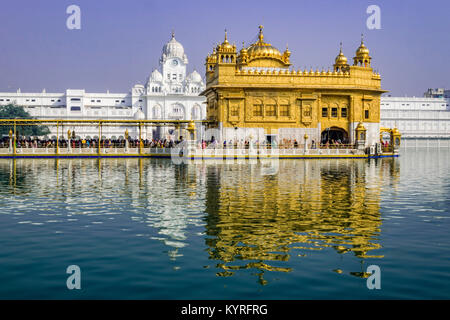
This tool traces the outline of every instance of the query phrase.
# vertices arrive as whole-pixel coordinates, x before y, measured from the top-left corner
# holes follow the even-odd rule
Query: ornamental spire
[[[259,27],[259,42],[263,42],[263,37],[264,39],[263,32],[263,28],[264,28],[261,24]]]

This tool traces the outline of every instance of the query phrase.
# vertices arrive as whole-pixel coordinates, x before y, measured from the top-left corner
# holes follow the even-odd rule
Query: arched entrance
[[[327,141],[330,143],[336,142],[336,141],[343,144],[347,144],[349,143],[348,139],[348,135],[347,131],[341,128],[337,127],[330,127],[322,131],[321,136],[321,143],[323,144],[327,143]]]

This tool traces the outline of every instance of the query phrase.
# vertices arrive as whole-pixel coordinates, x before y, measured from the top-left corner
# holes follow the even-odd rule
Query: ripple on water
[[[233,164],[205,163],[176,166],[165,160],[112,159],[96,160],[50,160],[24,159],[11,166],[11,160],[0,160],[0,238],[3,244],[0,254],[2,260],[0,297],[37,297],[70,298],[75,296],[58,289],[60,281],[65,282],[65,266],[75,263],[81,265],[86,278],[86,298],[251,298],[255,295],[265,298],[370,298],[374,296],[365,287],[366,267],[371,264],[379,264],[383,273],[383,289],[377,297],[396,298],[448,297],[450,260],[449,211],[450,172],[449,163],[438,159],[448,154],[428,152],[419,156],[409,153],[397,159],[359,160],[281,160],[276,173],[269,176],[261,164],[237,163]],[[25,295],[20,293],[23,288],[34,288]]]

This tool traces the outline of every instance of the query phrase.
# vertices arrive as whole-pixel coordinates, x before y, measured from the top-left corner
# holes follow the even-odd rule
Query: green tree
[[[12,104],[9,104],[4,106],[0,106],[0,119],[33,119],[29,113],[25,111],[23,107]],[[37,125],[16,125],[17,136],[43,136],[51,133],[47,126]],[[14,125],[0,125],[0,138],[8,135],[10,130],[14,131]]]

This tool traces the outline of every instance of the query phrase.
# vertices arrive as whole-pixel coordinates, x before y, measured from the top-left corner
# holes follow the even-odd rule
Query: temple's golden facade
[[[302,143],[306,137],[310,141],[340,140],[352,144],[356,142],[355,130],[358,125],[365,128],[367,133],[364,137],[366,146],[379,142],[380,96],[385,91],[381,89],[381,76],[372,69],[369,52],[362,39],[353,61],[353,65],[349,65],[341,49],[331,70],[312,70],[297,71],[291,68],[289,48],[281,52],[264,40],[263,27],[260,26],[258,41],[237,51],[236,46],[229,44],[226,33],[224,42],[215,47],[212,54],[206,57],[206,89],[202,94],[207,97],[207,119],[215,122],[215,127],[219,128],[224,140],[243,139],[271,140],[294,139]]]

